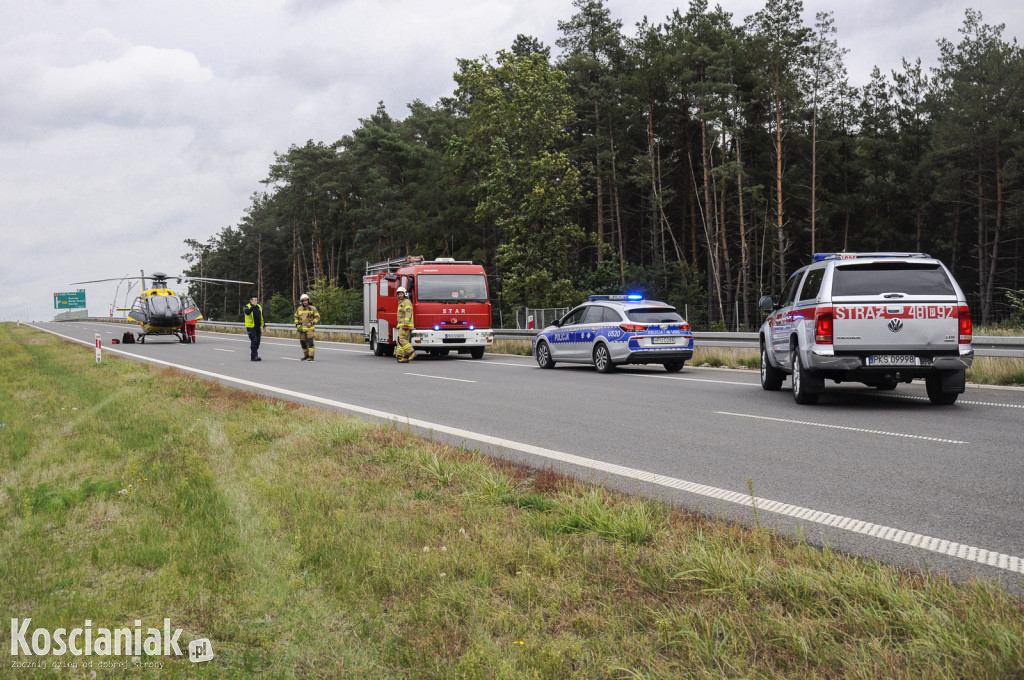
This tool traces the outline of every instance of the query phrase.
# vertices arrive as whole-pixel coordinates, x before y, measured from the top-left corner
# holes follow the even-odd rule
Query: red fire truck
[[[436,355],[446,355],[453,350],[479,358],[483,357],[486,347],[492,344],[491,312],[486,272],[480,265],[448,258],[426,261],[420,256],[407,256],[367,265],[363,283],[363,322],[364,336],[376,356],[392,356],[397,343],[397,288],[404,287],[414,308],[414,328],[410,342],[416,350]]]

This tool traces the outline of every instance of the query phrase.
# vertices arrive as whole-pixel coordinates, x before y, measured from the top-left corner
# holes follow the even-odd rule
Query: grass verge
[[[98,677],[546,678],[1024,678],[1024,604],[992,583],[954,584],[939,576],[903,571],[713,519],[577,483],[546,470],[527,470],[344,416],[237,391],[179,373],[114,358],[95,364],[91,351],[24,327],[0,324],[0,545],[0,602],[10,618],[32,618],[31,628],[92,627],[159,627],[165,617],[184,630],[182,641],[209,637],[216,657],[199,665],[177,657],[139,657],[164,667],[99,670]],[[62,657],[74,669],[2,669],[2,677],[89,677],[99,657]],[[2,646],[10,648],[6,620]]]

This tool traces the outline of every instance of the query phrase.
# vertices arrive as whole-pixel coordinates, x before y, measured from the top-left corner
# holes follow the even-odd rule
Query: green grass
[[[955,584],[938,575],[915,573],[845,556],[776,535],[575,482],[548,470],[529,470],[340,415],[233,390],[175,372],[109,357],[97,365],[91,351],[24,327],[1,324],[0,334],[0,518],[0,602],[9,617],[32,617],[32,629],[81,626],[89,618],[95,627],[159,626],[165,616],[184,631],[181,641],[209,637],[217,656],[206,665],[162,657],[162,671],[101,671],[97,677],[226,678],[723,678],[1024,678],[1024,604],[990,582]],[[88,670],[14,670],[5,665],[1,677],[89,677]]]

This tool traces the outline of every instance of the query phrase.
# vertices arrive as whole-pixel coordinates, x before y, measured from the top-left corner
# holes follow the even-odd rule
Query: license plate
[[[675,337],[662,336],[660,337],[651,337],[651,344],[675,344]]]
[[[868,355],[867,360],[868,365],[889,366],[913,366],[920,365],[919,358],[913,355]]]
[[[465,337],[465,333],[445,333],[443,337],[445,339],[459,339]]]

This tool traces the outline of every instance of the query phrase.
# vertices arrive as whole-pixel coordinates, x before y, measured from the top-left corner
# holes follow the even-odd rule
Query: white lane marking
[[[216,351],[218,351],[234,353],[234,350],[219,348],[211,348],[214,349]]]
[[[971,400],[958,399],[957,404],[962,405],[972,405],[1024,409],[1024,404],[1015,404],[992,402],[975,401]],[[929,401],[928,397],[911,395],[890,394],[879,395],[891,399],[899,399],[923,401]]]
[[[1000,553],[924,535],[767,499],[752,498],[749,493],[730,491],[666,476],[514,441],[359,406],[198,369],[184,367],[173,363],[112,349],[108,351],[147,362],[175,368],[187,372],[328,406],[341,410],[423,430],[427,432],[439,432],[469,441],[488,444],[619,476],[679,490],[744,506],[751,507],[802,520],[870,536],[878,539],[901,544],[1018,573],[1024,575],[1024,558]],[[92,348],[92,343],[32,326],[37,329]]]
[[[423,374],[415,373],[405,373],[405,375],[420,377],[437,379],[453,381],[469,383],[475,383],[479,381],[462,379],[440,376]]]
[[[826,428],[833,429],[894,437],[907,438],[941,443],[958,444],[966,444],[970,442],[925,436],[876,430],[829,424],[778,418],[748,414],[716,411],[716,414],[769,421],[774,422]]]
[[[749,387],[757,385],[755,382],[746,382],[719,380],[692,378],[685,377],[653,374],[641,373],[623,372],[622,375],[631,375],[637,377],[672,380],[719,384],[734,385]]]

